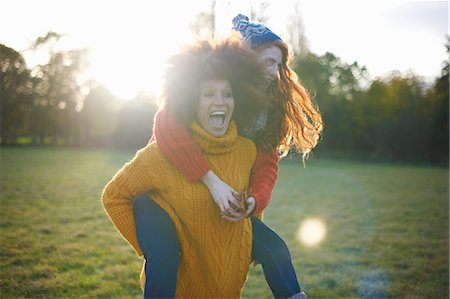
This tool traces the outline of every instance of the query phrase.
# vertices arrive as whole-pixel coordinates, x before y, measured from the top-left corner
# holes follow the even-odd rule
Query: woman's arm
[[[121,234],[141,257],[142,252],[138,244],[136,233],[136,229],[132,204],[132,199],[138,195],[149,191],[158,184],[157,180],[159,176],[153,175],[149,172],[151,161],[149,153],[149,146],[139,151],[134,158],[120,169],[106,186],[102,194],[102,203],[109,217]]]
[[[165,109],[159,110],[155,116],[153,128],[153,134],[157,141],[158,146],[168,160],[177,167],[178,170],[187,178],[192,182],[194,182],[202,178],[210,169],[210,167],[206,159],[203,157],[201,148],[196,144],[191,135],[186,129],[184,125],[177,120],[174,115]]]
[[[236,216],[225,216],[224,218],[230,221],[238,221],[245,217],[252,215],[259,215],[267,206],[270,200],[273,189],[278,176],[278,154],[276,149],[272,153],[268,153],[258,148],[256,159],[252,171],[250,179],[251,191],[251,195],[245,199],[247,207],[247,211]]]
[[[258,214],[262,212],[267,206],[270,200],[275,183],[278,177],[278,153],[276,149],[272,153],[268,153],[260,149],[258,149],[255,163],[253,167],[250,182],[252,193],[251,191],[252,196],[255,200],[256,206],[252,214]]]
[[[160,149],[168,160],[187,178],[192,182],[199,180],[203,182],[209,190],[214,200],[218,205],[224,215],[237,216],[238,214],[235,210],[230,208],[230,202],[238,207],[239,205],[237,198],[238,194],[235,190],[225,183],[211,170],[207,161],[203,156],[201,148],[196,144],[191,135],[182,124],[178,121],[174,115],[165,109],[158,111],[154,120],[153,133]]]
[[[200,179],[208,188],[214,200],[219,207],[225,219],[238,217],[243,216],[245,211],[241,208],[239,204],[240,199],[240,194],[219,178],[215,173],[210,170]],[[230,199],[230,194],[233,199]],[[235,206],[236,207],[232,207],[231,204]]]

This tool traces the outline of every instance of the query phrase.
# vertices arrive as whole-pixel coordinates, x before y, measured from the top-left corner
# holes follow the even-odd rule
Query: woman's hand
[[[210,192],[214,200],[218,205],[224,218],[227,219],[229,218],[234,219],[239,217],[245,214],[239,203],[240,196],[238,192],[237,192],[227,184],[225,183],[210,170],[200,179],[206,185]]]
[[[233,217],[225,215],[223,215],[223,218],[229,221],[238,221],[252,214],[252,213],[255,209],[256,205],[256,203],[255,199],[251,196],[246,199],[245,200],[247,208],[247,210],[246,211],[242,210],[242,212],[238,215]]]
[[[247,206],[247,210],[245,214],[245,217],[247,217],[251,215],[255,209],[256,205],[256,201],[254,197],[251,196],[246,199],[245,200]]]

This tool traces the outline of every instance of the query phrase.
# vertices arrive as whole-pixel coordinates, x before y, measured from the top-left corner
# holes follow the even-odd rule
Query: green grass
[[[449,294],[449,209],[448,168],[438,168],[311,160],[305,169],[298,163],[282,163],[278,182],[270,205],[265,214],[265,221],[287,241],[300,282],[311,298],[448,298]],[[100,200],[101,189],[117,170],[133,153],[41,148],[1,148],[0,254],[0,298],[141,298],[138,280],[142,262],[116,231],[104,212]],[[301,222],[311,217],[320,218],[326,225],[327,233],[323,242],[313,247],[304,246],[295,238]],[[261,267],[251,268],[244,292],[243,298],[273,298],[264,280]]]

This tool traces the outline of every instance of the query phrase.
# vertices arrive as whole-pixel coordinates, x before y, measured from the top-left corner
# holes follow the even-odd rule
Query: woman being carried
[[[289,50],[287,44],[283,42],[281,38],[264,25],[250,22],[247,17],[239,14],[233,20],[233,30],[240,35],[245,45],[256,52],[259,60],[265,69],[265,73],[262,84],[268,101],[265,108],[259,114],[255,122],[245,128],[240,128],[244,136],[253,140],[257,144],[258,154],[252,173],[251,182],[251,195],[247,200],[250,208],[247,215],[238,214],[230,207],[229,203],[236,204],[235,199],[236,192],[217,177],[201,154],[201,150],[192,139],[190,134],[182,123],[167,109],[160,110],[155,117],[153,133],[153,137],[157,140],[165,156],[191,181],[202,181],[208,188],[227,219],[232,220],[238,220],[242,217],[250,215],[259,215],[268,205],[277,178],[278,168],[278,156],[285,157],[291,149],[297,150],[305,159],[318,142],[323,129],[322,118],[317,108],[305,89],[298,80],[296,74],[289,66]]]

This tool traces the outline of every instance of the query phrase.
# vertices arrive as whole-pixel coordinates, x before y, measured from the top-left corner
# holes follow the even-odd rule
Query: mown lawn
[[[300,163],[282,163],[279,178],[271,204],[265,214],[265,221],[281,235],[289,245],[300,282],[311,298],[449,298],[449,202],[448,169],[441,168],[371,164],[336,161],[323,161],[312,159],[305,170]],[[41,148],[1,148],[0,255],[0,285],[2,298],[140,298],[141,292],[138,282],[142,262],[115,230],[103,210],[100,200],[102,188],[115,172],[133,153]],[[301,222],[310,218],[318,218],[325,224],[327,233],[324,240],[316,246],[308,247],[298,241],[297,232]],[[251,269],[243,294],[243,298],[272,298],[264,279],[261,269],[257,266]]]

